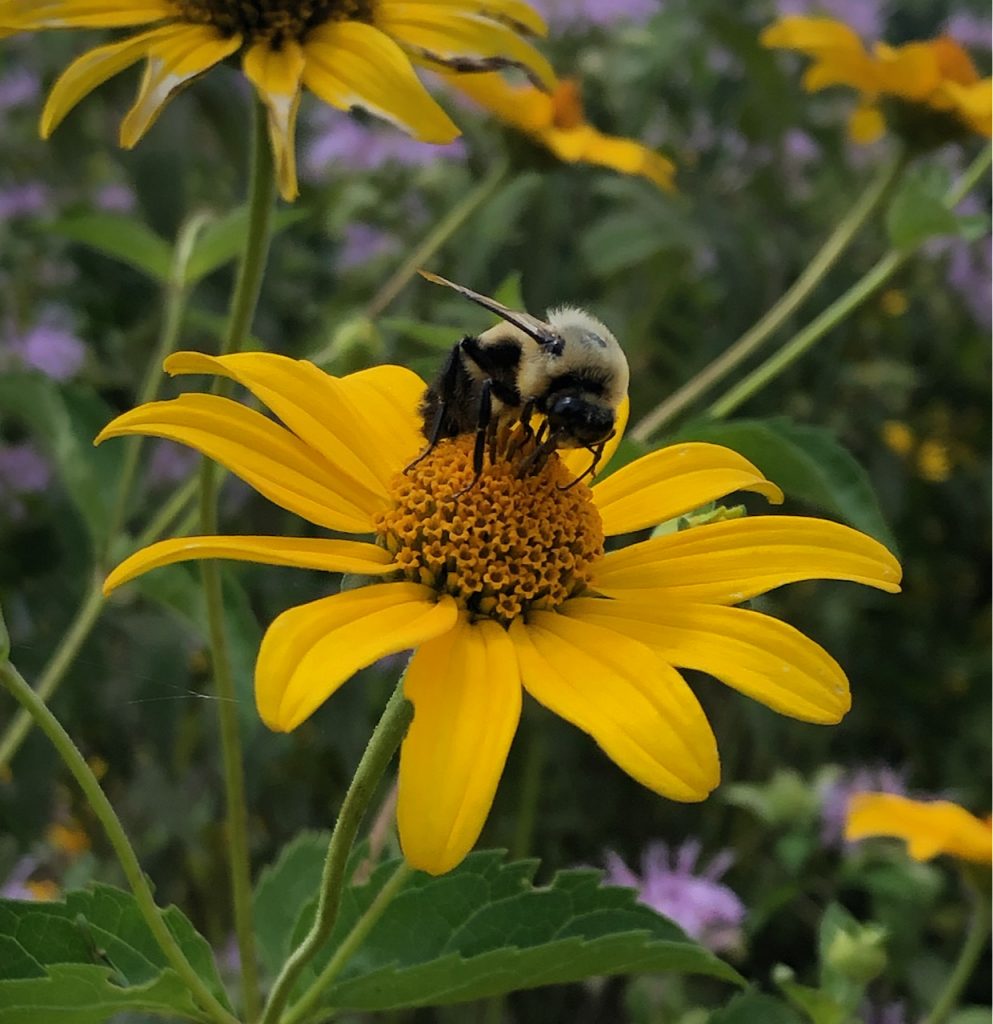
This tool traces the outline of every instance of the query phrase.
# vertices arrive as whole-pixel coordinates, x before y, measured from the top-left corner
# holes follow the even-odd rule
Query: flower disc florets
[[[285,38],[303,40],[309,30],[329,21],[346,20],[371,21],[373,0],[173,0],[182,18],[193,23],[211,25],[227,35],[240,34],[251,40],[271,40],[275,45]]]
[[[584,590],[592,578],[592,565],[603,553],[603,528],[589,488],[582,482],[572,485],[576,476],[554,452],[538,469],[527,462],[534,442],[523,443],[512,456],[488,460],[479,479],[473,483],[472,437],[442,440],[431,452],[392,482],[393,509],[383,514],[376,526],[380,542],[394,555],[404,577],[450,595],[474,616],[491,618],[505,625],[532,609],[552,609]]]

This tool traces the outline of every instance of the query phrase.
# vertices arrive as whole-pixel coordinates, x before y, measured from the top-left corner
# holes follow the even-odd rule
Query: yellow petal
[[[416,61],[430,65],[439,64],[460,72],[492,71],[508,67],[518,67],[538,84],[550,90],[554,85],[555,76],[551,66],[543,55],[511,29],[470,10],[448,9],[441,12],[433,3],[402,0],[389,0],[376,8],[374,19],[376,26],[398,41]]]
[[[973,131],[984,137],[989,138],[991,134],[991,120],[993,120],[993,80],[988,78],[972,85],[964,86],[954,82],[944,82],[938,91],[937,100],[945,103],[962,117]]]
[[[175,8],[169,0],[0,0],[0,23],[20,31],[65,27],[125,27],[148,23],[175,16]]]
[[[437,9],[457,10],[464,14],[479,15],[534,35],[543,36],[547,35],[547,26],[541,15],[531,6],[523,0],[430,0],[431,6]],[[384,6],[391,6],[396,3],[405,4],[405,0],[382,0]]]
[[[126,69],[145,56],[151,44],[172,34],[172,26],[167,26],[87,51],[70,64],[59,77],[50,91],[40,120],[40,135],[47,139],[69,112],[87,95],[110,78]]]
[[[842,22],[825,17],[786,16],[766,28],[760,35],[761,44],[766,47],[792,49],[815,56],[827,51],[864,51],[862,41],[854,30]]]
[[[316,524],[338,530],[355,533],[372,533],[374,516],[387,506],[339,477],[319,453],[264,416],[229,399],[208,395],[187,394],[170,401],[147,403],[116,418],[97,436],[96,444],[110,437],[137,434],[156,436],[184,443],[221,463],[270,500]]]
[[[404,677],[404,693],[414,703],[415,715],[401,750],[397,817],[401,844],[406,859],[414,867],[437,876],[454,868],[474,846],[489,812],[519,720],[522,696],[515,650],[503,628],[485,619],[471,626],[463,619],[454,630],[418,648]]]
[[[851,140],[859,144],[868,145],[878,140],[885,134],[886,126],[884,117],[879,107],[872,105],[859,105],[850,117],[848,124],[848,132]]]
[[[147,65],[137,99],[121,125],[120,141],[122,148],[133,148],[155,121],[168,101],[191,80],[234,53],[241,45],[241,36],[226,37],[210,26],[182,24],[171,26],[172,32],[149,42],[147,50]]]
[[[617,410],[614,435],[604,445],[603,452],[594,476],[598,475],[608,466],[616,451],[622,439],[629,418],[630,406],[629,397],[625,396]],[[583,449],[571,449],[558,452],[560,458],[577,477],[588,469],[592,457],[590,453]]]
[[[945,853],[976,863],[989,865],[993,859],[993,833],[989,819],[981,820],[956,804],[946,801],[921,802],[890,793],[860,793],[851,798],[847,813],[845,838],[851,841],[874,836],[894,837],[906,840],[911,858],[924,861]]]
[[[258,536],[202,536],[168,539],[151,545],[129,556],[108,575],[103,588],[105,595],[127,582],[153,569],[183,561],[220,558],[341,573],[355,573],[365,575],[383,575],[395,568],[390,554],[378,546],[366,543],[331,539]]]
[[[403,367],[383,366],[338,378],[325,373],[311,363],[269,353],[243,353],[217,358],[192,351],[172,354],[165,362],[166,372],[176,375],[196,373],[227,376],[243,385],[268,406],[304,442],[323,456],[334,468],[337,478],[350,480],[357,489],[385,502],[391,479],[412,460],[423,443],[417,407],[426,387],[417,375]]]
[[[683,679],[644,645],[585,617],[577,608],[574,617],[548,612],[531,613],[526,626],[521,620],[514,620],[509,631],[518,653],[524,687],[537,701],[590,735],[616,764],[640,783],[662,795],[680,801],[702,801],[719,783],[719,762],[715,740],[704,713]]]
[[[552,98],[548,93],[529,85],[513,85],[500,72],[481,72],[470,74],[449,71],[442,68],[437,73],[449,86],[463,93],[507,124],[529,134],[536,135],[552,125],[554,111]]]
[[[448,143],[458,136],[459,130],[437,103],[417,77],[408,57],[396,42],[383,32],[371,25],[353,21],[327,22],[313,31],[306,41],[306,66],[303,79],[306,86],[325,102],[345,110],[360,107],[392,123],[420,140],[432,143]]]
[[[435,592],[421,585],[403,582],[371,585],[318,600],[286,611],[269,626],[260,648],[255,678],[257,708],[265,724],[275,731],[292,731],[358,670],[387,655],[411,648],[451,630],[457,622],[457,607],[449,596],[437,601]]]
[[[938,87],[942,79],[937,53],[928,42],[918,42],[896,47],[876,46],[876,66],[881,90],[913,101],[922,101]]]
[[[849,684],[841,668],[824,650],[793,627],[757,612],[714,605],[692,604],[669,604],[656,598],[647,600],[617,600],[582,598],[568,602],[562,610],[587,622],[595,622],[643,642],[675,666],[703,671],[784,715],[819,724],[836,724],[850,708]]]
[[[900,590],[901,567],[881,543],[847,526],[811,517],[759,516],[704,525],[651,539],[609,553],[598,563],[593,588],[609,596],[634,598],[648,590],[657,591],[660,603],[678,601],[737,604],[784,584],[809,579],[847,579],[894,593]]]
[[[661,523],[739,490],[757,491],[774,503],[782,503],[783,495],[777,486],[764,478],[760,471],[740,455],[722,446],[704,443],[681,443],[652,452],[623,467],[593,488],[594,500],[602,516],[605,533],[609,536],[633,531]]]
[[[632,139],[605,135],[588,124],[565,130],[552,128],[542,134],[542,141],[556,156],[567,162],[584,162],[605,167],[624,174],[644,177],[662,190],[673,191],[674,183],[675,165],[661,154]]]
[[[283,198],[290,202],[299,195],[296,171],[295,144],[295,130],[300,98],[300,89],[305,63],[304,51],[298,43],[291,39],[284,39],[278,49],[273,49],[268,42],[256,43],[249,48],[244,57],[243,68],[246,77],[252,82],[267,110],[268,127],[280,191]]]

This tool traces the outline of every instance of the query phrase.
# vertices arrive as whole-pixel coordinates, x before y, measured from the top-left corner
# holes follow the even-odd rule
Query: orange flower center
[[[473,438],[466,436],[441,441],[427,456],[392,481],[393,508],[381,516],[377,526],[379,541],[394,555],[405,579],[428,585],[451,596],[474,616],[491,618],[505,625],[532,609],[552,609],[584,590],[592,578],[592,566],[604,551],[602,524],[589,488],[583,481],[572,485],[576,476],[554,452],[538,469],[529,459],[535,442],[518,439],[496,459],[487,459],[481,477],[473,483]]]
[[[373,0],[171,0],[184,20],[197,24],[210,24],[226,35],[242,34],[248,40],[266,40],[277,46],[285,39],[303,40],[308,31],[331,20],[354,20],[371,21]]]

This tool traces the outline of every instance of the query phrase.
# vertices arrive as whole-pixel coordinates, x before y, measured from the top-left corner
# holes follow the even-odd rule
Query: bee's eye
[[[555,398],[550,404],[547,415],[551,428],[565,431],[581,444],[593,444],[606,438],[614,428],[615,415],[612,409],[576,395],[566,395]]]

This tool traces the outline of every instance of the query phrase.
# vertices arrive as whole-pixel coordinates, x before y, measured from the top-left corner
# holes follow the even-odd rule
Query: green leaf
[[[8,372],[0,375],[0,414],[21,421],[53,463],[70,499],[80,513],[97,547],[104,540],[117,490],[123,453],[121,444],[108,444],[94,449],[92,439],[113,416],[112,411],[93,393],[80,387],[61,385],[40,374]]]
[[[725,1007],[714,1012],[709,1019],[708,1024],[802,1024],[801,1019],[793,1009],[775,997],[757,992],[751,991],[737,996]]]
[[[187,266],[186,283],[191,285],[239,256],[244,246],[248,223],[248,211],[246,206],[241,206],[206,225],[199,236]],[[307,218],[310,212],[302,207],[277,210],[273,216],[272,231],[273,237],[286,228]]]
[[[323,1004],[341,1009],[378,1010],[459,1003],[546,985],[576,982],[594,975],[671,972],[704,974],[733,983],[744,983],[735,970],[692,941],[673,923],[636,902],[633,890],[600,885],[601,872],[586,869],[559,872],[547,888],[532,885],[536,861],[506,862],[500,850],[472,853],[456,870],[437,878],[417,872],[392,902],[337,978],[322,995]],[[347,888],[333,936],[302,983],[309,984],[399,866],[399,860],[380,865],[366,884]],[[298,923],[294,937],[297,942],[312,920],[313,905]]]
[[[0,1024],[22,1024],[58,1018],[59,1024],[97,1024],[124,1010],[143,1010],[198,1019],[202,1017],[184,983],[172,970],[130,893],[104,885],[94,885],[88,890],[69,893],[64,902],[28,902],[0,900]],[[215,996],[230,1009],[209,945],[176,907],[166,908],[163,918],[185,955]]]
[[[330,836],[328,832],[305,832],[298,836],[282,850],[276,862],[263,870],[256,886],[254,897],[254,917],[259,955],[263,965],[271,976],[275,976],[290,952],[295,926],[302,908],[311,902],[318,890]]]
[[[838,517],[854,527],[876,538],[896,554],[896,543],[886,522],[867,473],[827,428],[795,424],[785,416],[763,420],[745,420],[691,424],[670,440],[710,442],[725,445],[747,458],[790,496]]]
[[[158,282],[166,282],[169,278],[171,262],[171,248],[168,242],[145,225],[127,216],[107,213],[88,213],[57,220],[52,226],[53,230],[69,240],[85,245],[110,258],[129,265]]]
[[[802,1011],[813,1024],[845,1024],[850,1018],[849,1011],[822,990],[803,985],[786,978],[777,979],[781,990],[793,1006]]]
[[[911,250],[931,237],[958,234],[960,229],[957,217],[943,202],[940,193],[934,190],[933,183],[919,174],[907,174],[891,201],[886,214],[886,227],[893,247]]]

